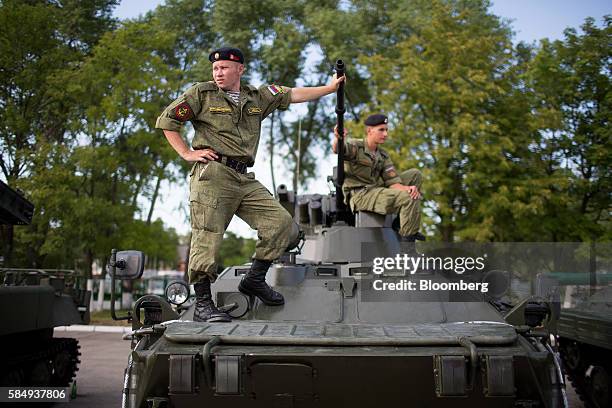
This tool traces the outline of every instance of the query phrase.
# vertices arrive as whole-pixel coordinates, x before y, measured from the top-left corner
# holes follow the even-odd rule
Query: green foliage
[[[588,19],[583,29],[585,34],[581,38],[572,30],[566,31],[566,40],[551,44],[545,41],[535,50],[525,45],[512,46],[509,27],[487,11],[488,3],[479,1],[436,1],[428,4],[416,2],[410,10],[390,18],[405,18],[410,30],[398,31],[388,38],[395,42],[395,50],[386,49],[361,59],[371,74],[370,84],[375,98],[369,109],[390,112],[393,132],[393,158],[400,168],[419,167],[424,171],[427,223],[438,238],[447,241],[462,239],[485,241],[573,241],[609,237],[610,176],[609,85],[610,77],[609,18],[605,19],[605,28],[600,30]]]
[[[543,40],[526,76],[535,100],[533,105],[534,117],[540,125],[538,130],[549,173],[564,179],[564,189],[558,192],[563,196],[550,204],[550,209],[559,215],[559,223],[549,226],[554,238],[561,240],[591,240],[612,237],[610,210],[612,191],[612,132],[609,124],[612,113],[612,53],[610,46],[612,35],[612,17],[606,16],[603,20],[603,28],[598,28],[593,18],[588,18],[582,26],[582,36],[573,28],[566,29],[564,39],[551,42]]]
[[[165,230],[160,221],[153,222],[152,215],[162,180],[175,182],[183,165],[154,128],[155,118],[171,98],[175,97],[183,81],[182,68],[185,57],[175,55],[177,36],[165,31],[150,18],[143,21],[128,22],[115,29],[108,16],[115,2],[67,2],[60,10],[53,4],[33,6],[3,3],[0,16],[7,24],[10,40],[1,46],[28,48],[20,52],[13,50],[13,55],[22,55],[24,68],[1,80],[4,87],[2,102],[10,107],[0,119],[5,130],[0,141],[3,147],[1,164],[5,179],[23,190],[36,206],[32,226],[15,230],[15,252],[11,262],[23,266],[51,267],[55,266],[72,267],[77,257],[88,272],[95,260],[102,264],[112,248],[122,245],[144,248],[152,260],[175,262],[177,237],[173,230]],[[17,39],[30,25],[37,30],[50,30],[22,43]],[[149,200],[150,206],[142,222],[137,203],[139,196]],[[78,29],[71,26],[80,18],[88,20]]]
[[[492,172],[505,170],[509,164],[504,160],[503,152],[513,147],[514,141],[502,133],[493,111],[503,100],[504,89],[512,86],[507,70],[512,53],[509,30],[494,16],[487,13],[486,8],[478,7],[478,2],[451,2],[435,1],[429,5],[419,4],[416,10],[423,18],[413,20],[414,31],[404,38],[397,38],[396,53],[372,55],[363,59],[372,74],[372,82],[379,108],[390,113],[394,131],[394,160],[400,168],[422,167],[426,181],[424,191],[437,235],[443,240],[452,241],[456,233],[470,224],[470,216],[478,198],[471,194],[479,184],[491,180]],[[490,233],[480,232],[480,239],[490,239]]]
[[[604,17],[602,26],[588,18],[580,30],[567,29],[563,40],[513,45],[510,26],[490,13],[488,0],[348,1],[325,0],[309,1],[272,0],[265,2],[213,0],[170,0],[139,19],[117,22],[110,17],[116,0],[24,2],[12,0],[0,2],[0,171],[9,184],[24,191],[36,205],[32,226],[14,228],[14,242],[2,243],[5,258],[14,265],[42,267],[74,267],[75,260],[89,270],[94,262],[103,263],[113,247],[143,248],[153,263],[176,261],[177,234],[152,218],[162,182],[180,183],[189,169],[153,126],[160,111],[193,82],[211,80],[208,52],[216,46],[231,44],[243,48],[248,63],[246,79],[292,86],[328,83],[333,62],[341,57],[348,65],[347,124],[352,136],[362,136],[361,118],[372,112],[386,111],[391,117],[391,141],[388,147],[398,168],[419,167],[425,175],[426,229],[440,240],[546,241],[602,240],[612,238],[609,215],[611,191],[610,78],[610,17]],[[309,103],[300,119],[279,111],[268,119],[258,160],[282,159],[295,189],[315,176],[321,149],[329,153],[329,139],[334,122],[333,97]],[[256,242],[228,233],[220,252],[224,266],[248,262]],[[3,227],[1,237],[13,240],[13,227]]]
[[[235,265],[240,265],[251,261],[255,251],[256,240],[237,236],[233,233],[228,231],[224,234],[224,239],[220,247],[219,256],[219,265],[223,268]]]
[[[179,244],[179,239],[177,234],[173,228],[165,228],[162,221],[159,219],[151,223],[140,220],[135,220],[125,229],[121,235],[121,240],[117,245],[121,248],[131,248],[140,250],[147,254],[149,268],[159,268],[161,264],[170,265],[178,265],[178,256],[177,247]]]

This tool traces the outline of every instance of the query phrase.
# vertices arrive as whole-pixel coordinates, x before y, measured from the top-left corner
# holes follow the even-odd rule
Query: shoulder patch
[[[387,173],[390,178],[392,178],[397,177],[397,173],[393,165],[391,165],[384,169],[384,172]]]
[[[280,93],[281,94],[285,93],[285,90],[280,86],[273,84],[268,86],[267,87],[267,88],[273,96],[274,96]]]
[[[187,121],[193,118],[194,116],[193,110],[192,110],[190,106],[187,102],[183,102],[179,104],[174,108],[174,113],[176,120],[183,122]]]

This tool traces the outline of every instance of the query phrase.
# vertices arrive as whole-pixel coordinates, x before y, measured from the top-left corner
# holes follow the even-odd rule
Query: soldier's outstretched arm
[[[321,97],[332,93],[336,91],[341,83],[346,80],[344,76],[337,78],[335,73],[329,84],[324,86],[312,87],[304,87],[292,88],[291,93],[291,103],[296,103],[305,102],[317,99]]]
[[[206,163],[210,160],[214,160],[218,157],[213,150],[209,149],[195,150],[191,150],[185,143],[179,132],[165,129],[163,131],[166,138],[175,151],[186,161],[191,162],[201,161]]]

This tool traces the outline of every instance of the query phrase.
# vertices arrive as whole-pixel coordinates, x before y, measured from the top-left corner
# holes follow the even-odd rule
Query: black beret
[[[226,60],[231,61],[238,62],[242,64],[244,63],[244,58],[243,54],[240,50],[236,48],[227,47],[223,47],[213,51],[209,54],[209,58],[210,62],[214,62],[222,60]]]
[[[368,117],[365,121],[365,125],[370,126],[377,126],[383,124],[387,124],[388,122],[388,117],[382,114],[373,114]]]

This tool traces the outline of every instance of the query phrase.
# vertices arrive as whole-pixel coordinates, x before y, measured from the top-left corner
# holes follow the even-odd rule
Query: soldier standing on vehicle
[[[388,155],[380,146],[386,140],[388,133],[388,118],[382,114],[375,114],[368,117],[365,122],[366,128],[366,137],[361,140],[345,138],[344,149],[344,157],[345,177],[343,185],[343,193],[352,211],[368,211],[380,214],[399,214],[399,233],[405,241],[426,240],[420,232],[420,216],[422,173],[416,169],[410,169],[398,175],[394,166]],[[333,144],[333,152],[337,153],[338,136],[337,129],[334,129],[335,138]]]
[[[334,77],[327,86],[291,88],[277,85],[268,85],[257,88],[240,82],[244,71],[244,58],[240,49],[224,47],[210,53],[209,58],[212,64],[214,81],[197,83],[167,107],[157,120],[156,127],[162,129],[169,143],[182,158],[193,163],[190,178],[190,205],[192,236],[189,266],[189,281],[194,284],[196,295],[195,321],[231,321],[230,315],[218,310],[212,299],[210,285],[217,277],[218,255],[224,233],[234,213],[259,232],[256,251],[251,268],[239,284],[239,291],[250,296],[256,296],[267,305],[284,305],[284,297],[265,283],[265,276],[273,260],[297,245],[299,229],[289,214],[247,168],[253,166],[260,136],[261,121],[276,109],[286,110],[290,104],[309,101],[334,92],[345,78]],[[191,121],[196,132],[190,150],[179,133],[185,121]]]

